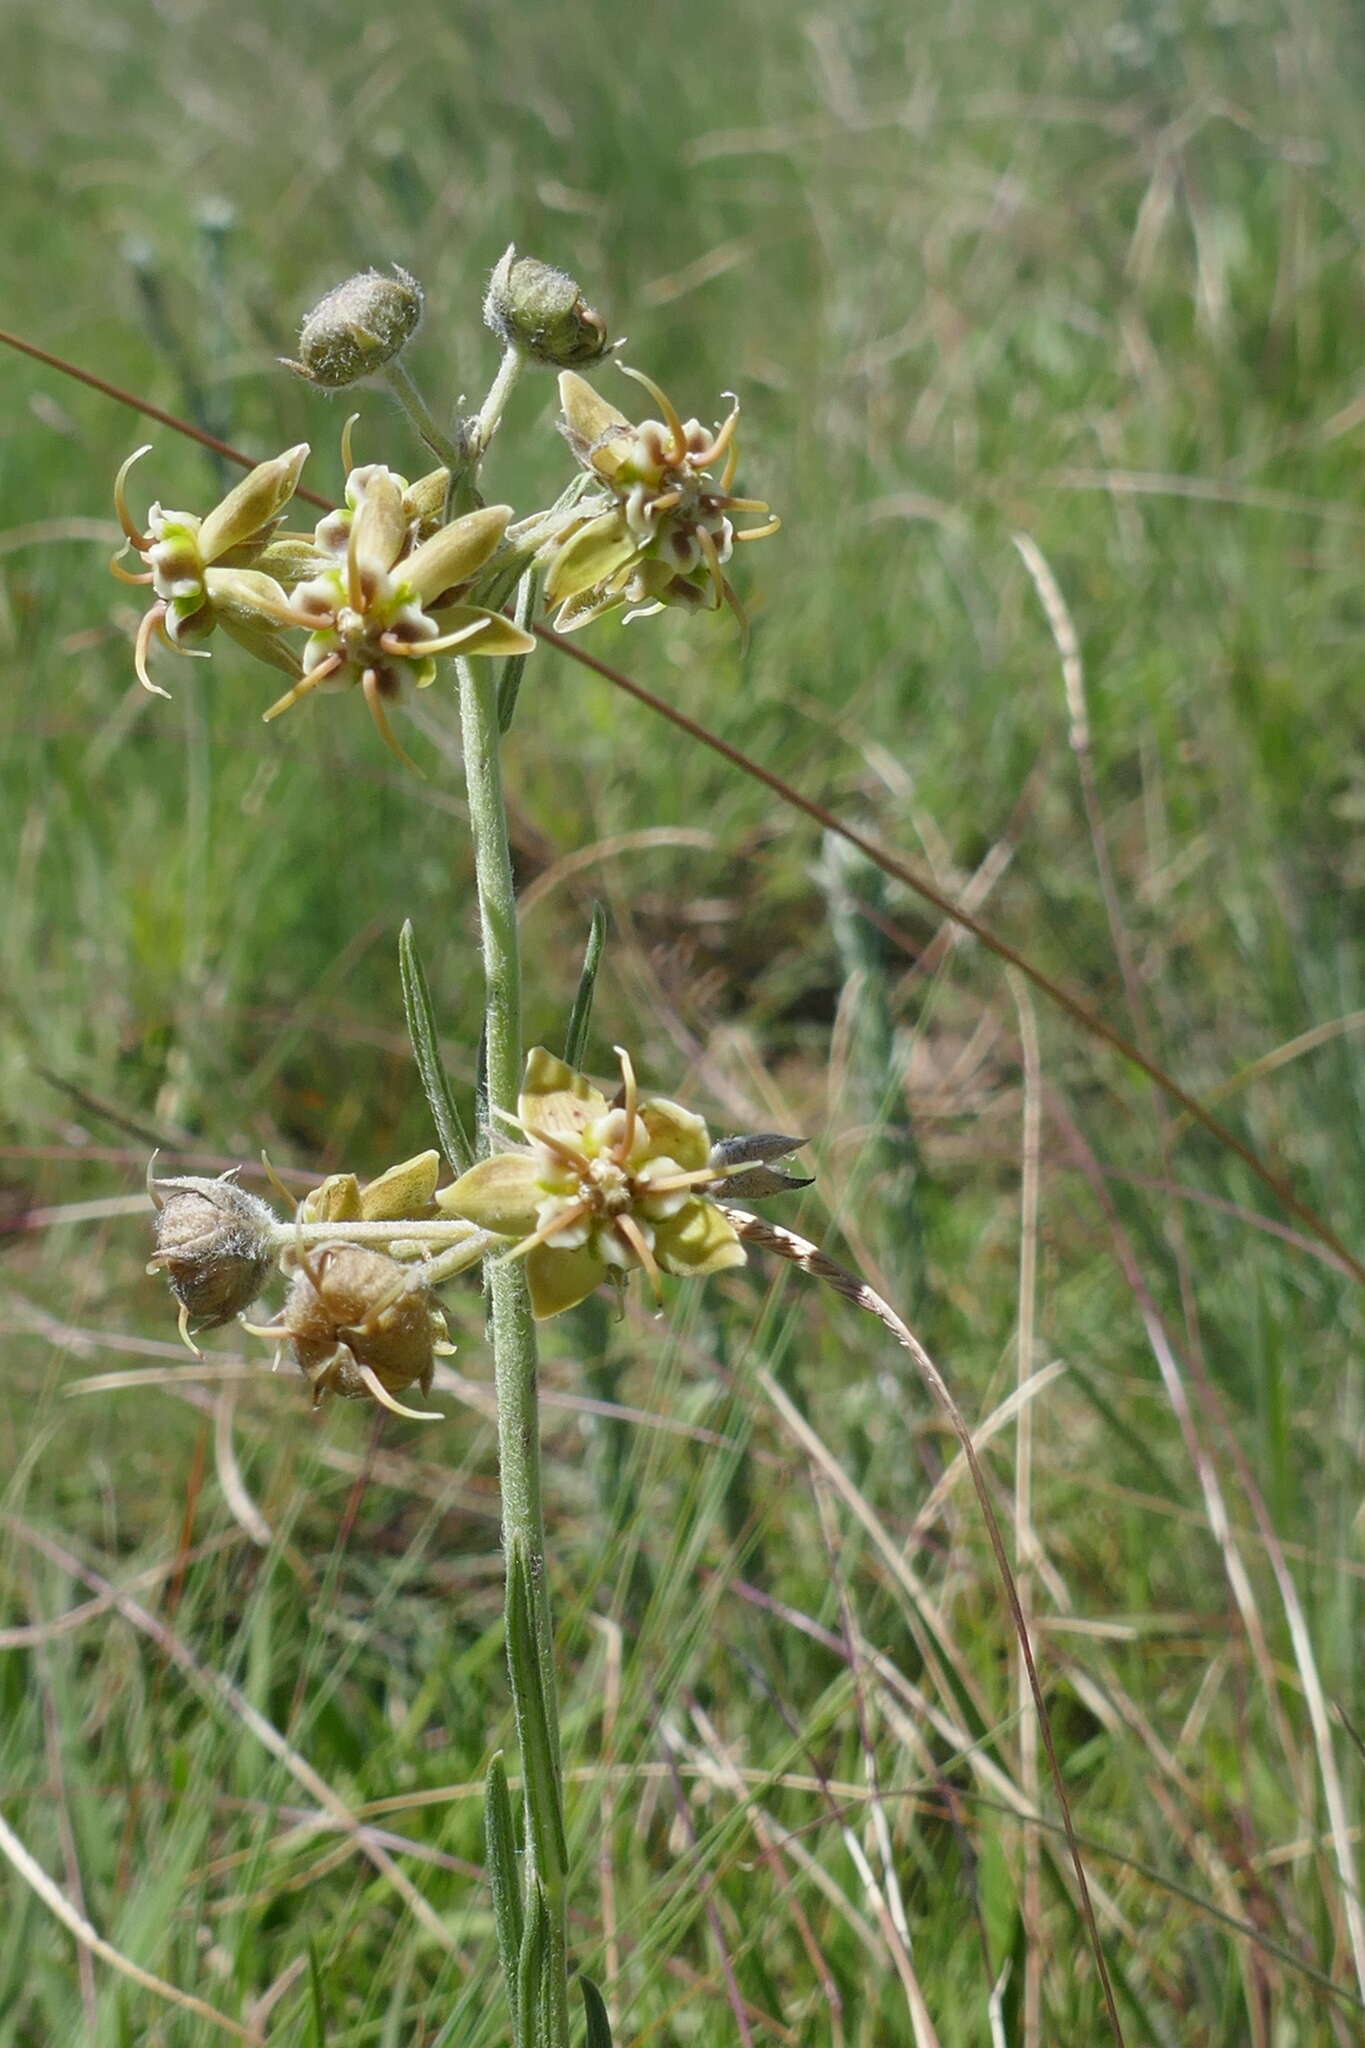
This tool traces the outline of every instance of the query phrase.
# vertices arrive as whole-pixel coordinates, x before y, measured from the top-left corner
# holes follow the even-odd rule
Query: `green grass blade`
[[[321,1968],[315,1944],[310,1935],[307,1942],[308,1967],[313,2048],[326,2048],[326,2019]]]

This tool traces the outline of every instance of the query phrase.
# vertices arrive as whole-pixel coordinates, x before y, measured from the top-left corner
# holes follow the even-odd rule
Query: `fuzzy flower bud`
[[[155,1250],[147,1272],[164,1271],[180,1309],[180,1332],[192,1350],[191,1329],[212,1329],[228,1322],[257,1299],[273,1263],[275,1217],[267,1204],[239,1187],[230,1176],[214,1179],[187,1177],[148,1182],[148,1191],[156,1211]]]
[[[300,334],[300,360],[280,359],[303,378],[325,389],[341,389],[374,374],[399,355],[419,324],[422,310],[422,292],[416,280],[396,265],[393,279],[373,270],[353,276],[329,291],[304,319]]]
[[[510,245],[492,274],[484,305],[485,323],[505,344],[531,360],[556,368],[581,368],[601,361],[610,351],[605,320],[588,304],[574,279],[562,271],[531,258],[517,258],[514,245]]]
[[[393,1396],[414,1383],[424,1395],[430,1391],[436,1354],[450,1351],[439,1305],[416,1271],[378,1250],[339,1241],[300,1256],[283,1312],[271,1325],[249,1327],[279,1341],[276,1364],[286,1349],[312,1386],[315,1408],[326,1391],[347,1398],[370,1398],[393,1412],[418,1419],[441,1419],[437,1415],[404,1407]]]

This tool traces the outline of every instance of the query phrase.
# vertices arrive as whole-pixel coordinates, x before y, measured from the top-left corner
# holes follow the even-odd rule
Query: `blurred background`
[[[0,318],[30,339],[262,456],[308,438],[312,488],[336,494],[346,412],[275,367],[320,292],[356,267],[402,263],[427,289],[412,369],[440,408],[481,396],[498,359],[479,317],[486,274],[507,244],[566,267],[686,415],[743,403],[740,479],[785,525],[737,564],[752,644],[725,617],[597,624],[582,641],[911,861],[1199,1093],[1351,1245],[1361,1241],[1361,540],[1362,26],[1343,0],[793,5],[252,5],[8,5]],[[457,1368],[427,1429],[308,1399],[231,1330],[193,1367],[147,1257],[142,1177],[153,1144],[169,1170],[375,1171],[433,1141],[401,1023],[396,934],[413,918],[458,1083],[472,1085],[480,999],[453,689],[442,683],[400,727],[430,779],[404,775],[350,699],[316,699],[266,728],[271,676],[220,642],[212,664],[154,657],[169,704],[134,683],[135,596],[108,577],[113,470],[145,438],[132,501],[206,507],[226,481],[203,450],[12,354],[0,384],[0,1309],[5,1487],[0,1532],[0,1813],[119,1951],[277,2041],[486,2046],[505,2041],[482,1864],[480,1777],[508,1743],[488,1361],[476,1288],[451,1291]],[[1360,1293],[1339,1260],[1238,1159],[914,896],[582,668],[540,651],[507,749],[532,1035],[559,1044],[593,899],[612,920],[589,1065],[629,1040],[645,1083],[734,1128],[808,1132],[818,1184],[782,1217],[862,1270],[908,1315],[972,1417],[1015,1549],[1127,2040],[1281,2048],[1361,2038]],[[590,1303],[546,1336],[547,1499],[566,1724],[574,1940],[626,2043],[1083,2044],[1110,2038],[1003,1605],[955,1445],[877,1326],[793,1273],[760,1261],[618,1322]],[[226,2038],[85,1957],[13,1868],[0,1867],[0,2045]],[[567,480],[551,376],[526,376],[488,467],[487,489],[530,511]],[[242,1703],[268,1718],[372,1832],[358,1846],[260,1745]],[[429,466],[384,393],[359,393],[358,457]],[[440,1917],[438,1939],[366,1859],[384,1844]]]

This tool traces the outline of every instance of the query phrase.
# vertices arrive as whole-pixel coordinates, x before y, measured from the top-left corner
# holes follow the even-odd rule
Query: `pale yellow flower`
[[[655,399],[664,417],[634,424],[572,370],[559,377],[564,430],[577,458],[600,490],[585,496],[545,546],[547,600],[559,606],[555,627],[568,632],[625,603],[633,607],[627,617],[644,617],[672,603],[714,609],[727,603],[743,623],[743,612],[724,571],[738,542],[763,538],[777,530],[779,520],[737,531],[730,516],[737,512],[767,512],[766,502],[731,495],[737,460],[738,405],[715,430],[694,419],[683,422],[661,389],[642,373],[619,366]],[[717,462],[724,462],[718,478],[710,473]]]
[[[140,623],[133,663],[140,683],[155,694],[169,695],[151,680],[145,662],[154,637],[186,655],[207,652],[188,643],[206,638],[218,625],[262,659],[296,675],[299,661],[280,639],[275,612],[287,602],[284,589],[274,577],[252,567],[265,555],[279,517],[295,491],[309,447],[303,443],[252,469],[206,516],[165,510],[156,502],[149,509],[146,534],[133,522],[124,488],[131,466],[151,448],[148,443],[121,464],[114,485],[115,510],[124,533],[144,564],[142,572],[131,575],[115,561],[110,566],[123,582],[151,586],[155,601]]]
[[[312,691],[341,691],[359,684],[384,743],[405,760],[388,724],[385,705],[397,697],[404,681],[427,688],[436,677],[436,656],[453,650],[465,655],[498,656],[531,652],[535,641],[499,613],[459,600],[498,547],[511,512],[509,506],[482,507],[450,522],[414,546],[406,480],[380,464],[352,469],[345,488],[349,516],[333,514],[319,524],[316,537],[320,552],[331,557],[315,575],[300,583],[275,614],[280,624],[301,627],[309,632],[299,681],[263,715],[272,720]]]
[[[544,1049],[529,1053],[515,1122],[526,1148],[500,1151],[480,1162],[436,1197],[438,1207],[493,1233],[518,1240],[507,1256],[525,1259],[535,1317],[551,1317],[583,1300],[603,1279],[641,1267],[658,1293],[660,1271],[683,1277],[702,1277],[746,1262],[737,1230],[710,1194],[735,1179],[755,1154],[732,1159],[712,1144],[704,1119],[665,1097],[640,1100],[630,1056],[618,1047],[623,1083],[614,1104],[589,1080]],[[763,1140],[759,1144],[789,1152],[799,1140]],[[764,1193],[788,1184],[774,1175]]]

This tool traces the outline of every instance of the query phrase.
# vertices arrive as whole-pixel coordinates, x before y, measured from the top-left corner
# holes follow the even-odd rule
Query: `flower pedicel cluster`
[[[569,368],[560,377],[563,431],[582,470],[553,505],[511,524],[512,507],[477,504],[450,517],[456,501],[478,497],[472,480],[498,419],[467,421],[449,444],[450,461],[413,482],[383,464],[352,464],[349,423],[342,437],[344,503],[304,532],[281,525],[310,450],[303,443],[256,467],[204,517],[151,505],[143,531],[128,508],[126,478],[142,447],[120,468],[114,489],[118,522],[143,566],[136,573],[111,565],[124,582],[151,587],[153,599],[137,633],[133,667],[145,688],[166,695],[150,676],[147,657],[155,640],[184,655],[203,655],[216,628],[292,679],[290,688],[262,714],[269,720],[312,693],[359,689],[386,744],[402,758],[385,710],[404,690],[430,686],[441,654],[503,658],[530,653],[536,643],[500,610],[522,573],[541,570],[558,629],[570,631],[626,604],[633,619],[672,605],[742,611],[725,571],[736,542],[770,535],[779,521],[736,532],[731,513],[768,511],[765,502],[733,496],[738,408],[713,430],[682,419],[655,383],[633,370],[664,416],[634,424]],[[305,321],[295,371],[333,390],[377,372],[399,375],[398,354],[415,329],[422,301],[411,278],[368,274],[335,289]],[[508,361],[590,365],[608,354],[603,325],[569,278],[508,252],[495,274],[484,312],[507,346]]]
[[[325,1392],[376,1400],[398,1413],[428,1419],[394,1399],[409,1385],[430,1391],[436,1356],[450,1349],[434,1288],[477,1263],[487,1252],[525,1262],[535,1318],[560,1315],[608,1280],[620,1290],[631,1270],[642,1270],[660,1299],[660,1273],[696,1279],[745,1263],[745,1249],[723,1201],[801,1189],[810,1182],[775,1169],[802,1141],[773,1133],[712,1141],[704,1119],[666,1097],[640,1099],[630,1056],[618,1047],[622,1084],[612,1100],[588,1078],[539,1046],[529,1053],[514,1125],[525,1144],[492,1152],[444,1189],[438,1189],[439,1156],[432,1150],[394,1166],[364,1187],[351,1173],[331,1176],[299,1203],[291,1222],[237,1185],[235,1176],[152,1179],[147,1183],[156,1213],[156,1248],[148,1271],[164,1270],[180,1307],[180,1330],[192,1350],[194,1334],[242,1317],[247,1330],[276,1342],[276,1365],[289,1355],[312,1385],[315,1407]],[[284,1309],[266,1325],[244,1321],[277,1265],[290,1283]]]

